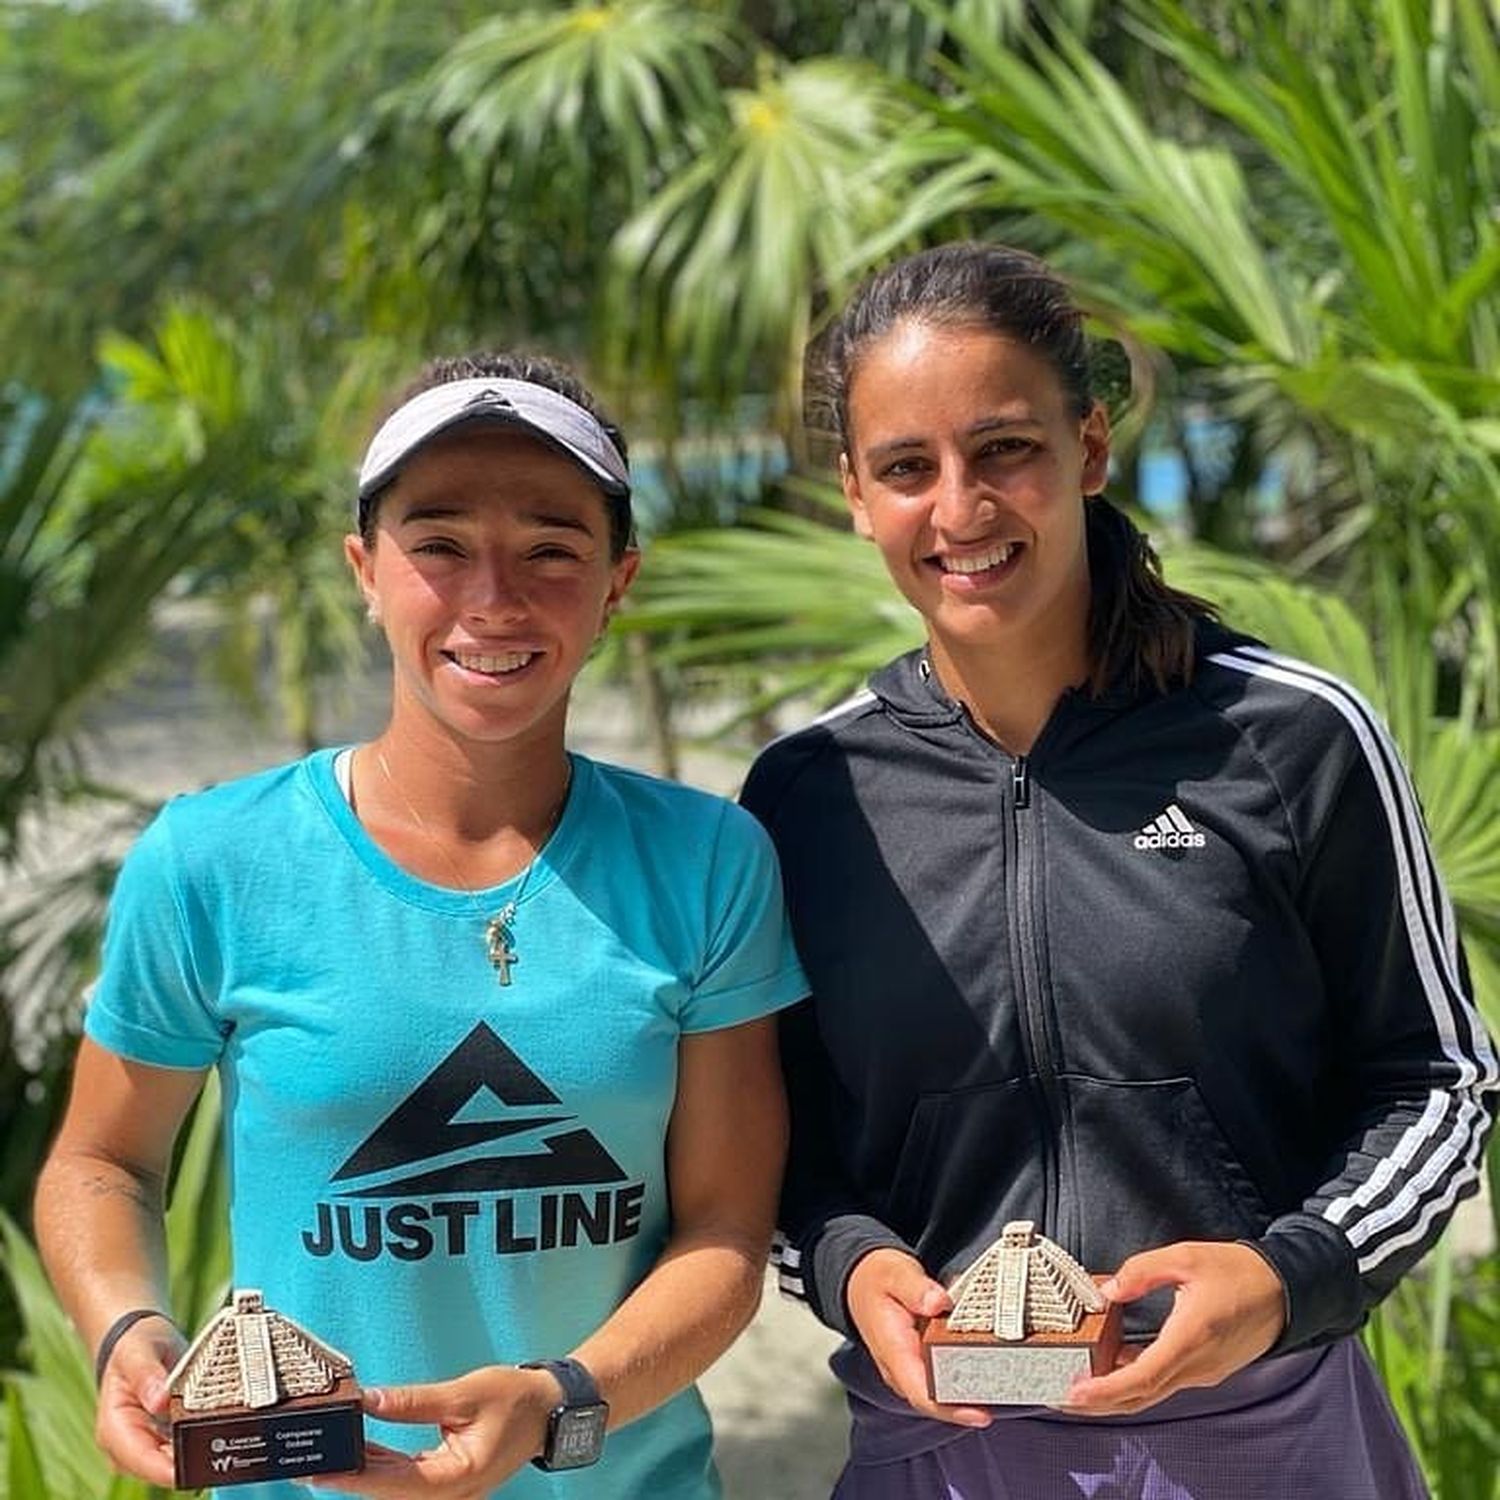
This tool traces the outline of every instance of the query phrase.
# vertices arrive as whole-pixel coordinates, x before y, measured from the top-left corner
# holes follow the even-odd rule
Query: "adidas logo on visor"
[[[1134,838],[1134,847],[1139,850],[1186,848],[1200,848],[1206,846],[1205,834],[1198,832],[1175,803],[1170,803],[1165,810],[1143,828]]]

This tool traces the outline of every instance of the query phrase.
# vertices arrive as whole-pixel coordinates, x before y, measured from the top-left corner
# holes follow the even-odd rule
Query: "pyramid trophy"
[[[1113,1368],[1120,1342],[1120,1313],[1099,1291],[1096,1280],[1057,1244],[1036,1233],[1032,1221],[1006,1223],[1000,1237],[948,1288],[954,1305],[947,1316],[928,1320],[922,1339],[931,1396],[937,1403],[987,1405],[1056,1405],[1078,1375],[1102,1374]]]
[[[267,1308],[259,1290],[238,1290],[199,1334],[167,1377],[176,1487],[193,1489],[361,1470],[364,1462],[363,1407],[350,1360],[281,1314]]]

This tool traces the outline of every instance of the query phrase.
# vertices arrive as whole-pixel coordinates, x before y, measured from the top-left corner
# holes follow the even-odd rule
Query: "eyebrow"
[[[1036,427],[1040,420],[1028,413],[1024,415],[1008,416],[998,415],[981,419],[965,430],[964,436],[971,438],[980,436],[993,431],[1023,427]],[[923,447],[928,440],[921,436],[903,436],[883,442],[867,450],[865,456],[868,461],[874,461],[899,451]]]
[[[473,517],[474,508],[466,506],[434,502],[417,504],[396,518],[396,524],[403,526],[421,522],[452,520],[462,521]],[[523,522],[537,527],[575,531],[591,537],[595,534],[586,521],[574,516],[539,510],[524,510],[517,513],[517,518]]]

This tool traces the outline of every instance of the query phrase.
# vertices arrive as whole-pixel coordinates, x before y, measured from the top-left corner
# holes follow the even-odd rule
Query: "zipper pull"
[[[1017,810],[1029,807],[1030,799],[1029,764],[1028,759],[1024,754],[1015,759],[1013,767],[1013,787],[1014,805]]]

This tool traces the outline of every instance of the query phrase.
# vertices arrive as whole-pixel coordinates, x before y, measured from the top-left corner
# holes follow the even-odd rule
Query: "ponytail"
[[[1192,679],[1197,622],[1218,618],[1216,608],[1206,600],[1169,586],[1162,577],[1159,559],[1148,539],[1121,510],[1099,495],[1085,500],[1086,534],[1091,584],[1088,641],[1091,669],[1090,688],[1096,695],[1119,681],[1135,692],[1149,681],[1161,692]]]

